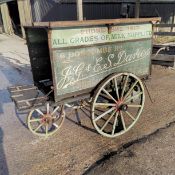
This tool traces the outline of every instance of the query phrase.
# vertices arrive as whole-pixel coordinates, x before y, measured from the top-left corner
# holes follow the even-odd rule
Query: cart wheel
[[[97,90],[94,96],[92,104],[92,121],[94,126],[99,133],[104,136],[112,138],[116,137],[125,133],[132,128],[139,118],[142,112],[144,106],[145,98],[144,89],[143,85],[141,81],[138,77],[131,73],[121,73],[119,74],[114,74],[105,80]]]
[[[46,137],[51,135],[55,133],[62,125],[64,121],[65,117],[64,107],[62,105],[61,107],[59,106],[55,108],[51,107],[47,102],[45,109],[33,109],[29,114],[27,118],[27,122],[29,130],[34,134],[40,136],[44,136]]]

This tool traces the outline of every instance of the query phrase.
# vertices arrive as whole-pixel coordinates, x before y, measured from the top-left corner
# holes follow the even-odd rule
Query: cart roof
[[[155,17],[153,18],[130,18],[114,19],[109,19],[93,20],[77,21],[65,21],[49,22],[36,22],[31,26],[25,26],[28,27],[45,27],[49,28],[62,27],[67,27],[84,26],[101,25],[109,25],[116,24],[133,23],[139,23],[150,22],[155,23],[161,20],[161,18]]]

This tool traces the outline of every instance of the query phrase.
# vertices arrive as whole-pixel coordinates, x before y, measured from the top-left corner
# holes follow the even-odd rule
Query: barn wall
[[[162,18],[162,22],[166,23],[170,23],[172,20],[172,16],[174,15],[173,12],[175,9],[175,4],[173,3],[152,3],[148,4],[144,3],[145,4],[141,4],[140,17],[150,17],[157,16]]]
[[[48,21],[71,20],[76,20],[77,17],[76,12],[76,4],[74,3],[68,3],[70,4],[64,3],[57,3],[53,0],[31,0],[31,5],[32,9],[33,19],[34,22],[42,21]]]
[[[105,19],[120,18],[121,16],[121,3],[93,3],[95,4],[91,3],[84,3],[84,18],[88,20],[95,19]]]
[[[57,21],[72,20],[76,20],[77,17],[76,12],[76,6],[75,1],[67,1],[45,0],[31,0],[32,13],[34,22],[37,21]],[[118,1],[119,2],[114,1],[110,2],[106,0],[105,3],[92,1],[93,2],[88,2],[84,0],[84,8],[83,6],[84,14],[84,18],[88,20],[91,19],[106,19],[113,18],[130,17],[134,17],[135,8],[135,4],[133,0],[123,1],[124,2]],[[158,3],[158,1],[142,1],[141,5],[140,16],[141,17],[158,17],[156,16],[162,17],[162,21],[166,23],[170,23],[172,20],[173,12],[175,8],[175,4],[174,2],[162,1],[162,3]],[[128,13],[128,15],[122,15],[126,13]]]

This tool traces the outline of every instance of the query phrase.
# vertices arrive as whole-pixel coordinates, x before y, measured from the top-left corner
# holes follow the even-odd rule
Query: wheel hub
[[[51,115],[49,114],[45,114],[42,118],[41,121],[43,122],[41,123],[48,124],[52,123],[52,119],[53,120]]]
[[[122,104],[120,107],[120,110],[125,111],[127,111],[128,107],[126,104]]]
[[[118,100],[116,104],[116,109],[117,113],[119,111],[127,111],[128,107],[127,104],[123,104],[123,100]]]

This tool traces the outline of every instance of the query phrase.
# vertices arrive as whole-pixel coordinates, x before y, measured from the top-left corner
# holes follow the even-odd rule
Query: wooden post
[[[32,25],[32,16],[31,7],[30,0],[17,0],[19,14],[20,22],[22,33],[23,38],[25,38],[25,34],[24,27],[26,25]]]
[[[175,10],[173,10],[172,19],[172,26],[170,30],[170,32],[173,32],[174,27],[173,26],[175,18]]]
[[[77,19],[80,21],[84,20],[83,19],[83,4],[82,0],[76,0],[77,2]]]
[[[0,5],[0,8],[2,16],[3,24],[4,32],[10,35],[13,35],[14,33],[14,31],[12,25],[12,21],[11,20],[9,11],[7,3],[4,3]]]
[[[140,14],[140,0],[136,0],[135,7],[135,18],[139,18]]]

